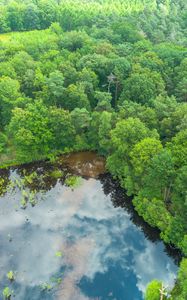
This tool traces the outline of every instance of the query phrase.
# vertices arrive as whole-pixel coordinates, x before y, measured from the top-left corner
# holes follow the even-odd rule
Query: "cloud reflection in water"
[[[73,191],[59,183],[46,194],[45,200],[40,201],[35,208],[29,207],[25,210],[13,208],[18,204],[19,192],[16,196],[16,201],[10,194],[4,196],[0,201],[0,228],[1,232],[0,241],[2,245],[0,252],[0,281],[4,281],[5,274],[11,269],[17,270],[16,282],[19,286],[15,299],[24,300],[30,300],[33,298],[25,291],[27,287],[33,288],[44,282],[49,282],[51,277],[64,268],[62,284],[57,292],[49,295],[46,299],[69,300],[107,299],[128,300],[140,300],[148,282],[155,278],[161,279],[168,285],[172,285],[177,268],[164,251],[164,245],[160,242],[155,244],[147,240],[139,228],[133,224],[127,212],[122,207],[114,208],[109,195],[104,194],[100,181],[95,179],[83,180],[83,184]],[[116,289],[113,285],[114,279],[111,274],[119,274],[118,283],[121,287],[123,296],[119,295]],[[101,288],[97,289],[96,276],[101,276]],[[63,254],[61,258],[54,255],[58,251],[62,251]],[[106,287],[105,278],[110,278],[111,284]],[[11,244],[7,237],[9,233],[13,237]],[[131,299],[126,297],[127,288],[129,290]],[[101,290],[103,286],[106,290],[107,296]],[[42,299],[41,295],[32,299]]]

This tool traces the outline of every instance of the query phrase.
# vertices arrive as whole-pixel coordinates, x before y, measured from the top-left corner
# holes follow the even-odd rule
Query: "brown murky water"
[[[78,153],[73,153],[68,155],[62,156],[59,159],[59,163],[63,165],[61,166],[66,166],[73,172],[81,176],[89,177],[92,178],[96,178],[100,175],[105,173],[106,169],[105,168],[105,158],[98,155],[94,152],[76,152]]]

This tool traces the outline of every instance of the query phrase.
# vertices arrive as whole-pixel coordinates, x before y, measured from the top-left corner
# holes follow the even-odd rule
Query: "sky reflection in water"
[[[110,195],[105,195],[102,184],[100,180],[92,179],[87,180],[83,179],[81,186],[73,190],[59,182],[45,194],[44,198],[34,208],[29,206],[24,210],[20,208],[19,202],[20,194],[19,190],[13,194],[7,194],[0,199],[0,289],[9,284],[6,275],[9,270],[16,271],[16,280],[12,285],[15,295],[14,300],[49,300],[54,299],[61,300],[86,300],[90,299],[113,300],[142,300],[146,285],[151,280],[155,278],[163,280],[166,285],[172,285],[176,274],[177,267],[164,250],[165,246],[159,240],[155,243],[147,239],[141,229],[132,222],[129,213],[120,207],[114,207]],[[59,287],[49,292],[43,292],[39,286],[43,283],[52,283],[52,277],[58,278],[62,276],[62,282]],[[55,253],[61,251],[63,257],[57,257]],[[13,241],[9,241],[11,235]]]

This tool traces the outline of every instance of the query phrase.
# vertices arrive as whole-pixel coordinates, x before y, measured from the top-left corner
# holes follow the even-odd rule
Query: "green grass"
[[[4,34],[0,34],[0,42],[6,41],[10,40],[12,33],[2,33]]]
[[[35,36],[39,34],[40,32],[42,36],[42,34],[44,31],[48,31],[46,30],[34,30],[30,31],[26,31],[18,32],[14,31],[16,32],[2,33],[0,35],[0,41],[10,41],[12,39],[21,38],[23,36],[29,36],[27,37],[31,36],[35,35]]]
[[[51,173],[50,171],[50,175],[49,173],[50,177],[55,178],[53,179],[58,179],[62,177],[64,174],[62,170],[57,169],[53,170]]]

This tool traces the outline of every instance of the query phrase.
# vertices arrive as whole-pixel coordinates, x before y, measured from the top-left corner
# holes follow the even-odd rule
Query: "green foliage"
[[[181,130],[173,139],[171,143],[170,143],[168,147],[170,148],[174,158],[175,162],[175,164],[179,167],[181,167],[186,164],[187,160],[187,129],[183,130]]]
[[[62,101],[62,107],[70,111],[76,108],[86,108],[88,111],[90,108],[90,106],[88,98],[85,92],[85,89],[83,83],[76,85],[73,84],[69,85],[65,91],[64,99]]]
[[[161,76],[158,72],[152,71],[146,68],[139,68],[139,66],[135,66],[135,70],[132,73],[129,78],[124,81],[124,89],[121,96],[120,100],[121,104],[124,100],[128,100],[133,101],[144,104],[149,102],[152,98],[153,99],[164,91],[164,83]]]
[[[159,290],[161,289],[162,283],[156,280],[153,280],[147,287],[146,293],[145,296],[145,300],[160,300],[160,292]]]
[[[44,1],[39,0],[38,2],[33,1],[28,3],[19,1],[7,3],[4,7],[4,9],[1,14],[0,32],[1,32],[26,30],[39,29],[47,28],[52,24],[60,19],[60,25],[67,30],[71,30],[80,27],[94,24],[94,20],[98,19],[99,13],[101,18],[111,17],[114,14],[120,16],[131,12],[142,11],[145,5],[149,5],[151,11],[156,5],[156,1],[145,0],[142,4],[142,0],[127,0],[124,2],[117,0],[115,4],[110,2],[109,0],[104,0],[102,3],[97,0],[90,2],[84,2],[80,0],[73,1],[66,0],[62,2]],[[135,41],[141,37],[133,26],[126,23],[120,26],[120,32],[125,31],[124,36],[128,35],[128,40]]]
[[[60,100],[62,99],[64,92],[64,78],[63,74],[59,71],[55,71],[51,73],[50,73],[48,78],[47,79],[48,95],[50,99],[50,103],[60,106]]]
[[[5,149],[6,143],[7,145],[8,140],[7,136],[1,132],[0,133],[0,153],[4,151]]]
[[[117,122],[116,128],[111,131],[111,146],[112,154],[108,157],[107,162],[107,166],[112,174],[119,177],[122,185],[127,188],[130,195],[133,191],[132,187],[128,189],[129,181],[128,181],[131,171],[131,164],[130,160],[131,160],[130,154],[134,146],[143,139],[148,137],[153,138],[158,137],[157,132],[155,131],[151,131],[146,127],[144,123],[137,118],[130,118]]]
[[[3,195],[6,191],[6,185],[5,184],[6,182],[4,178],[0,178],[0,195]]]
[[[77,108],[76,108],[71,112],[71,116],[72,122],[76,130],[77,135],[78,134],[85,133],[89,127],[91,119],[91,115],[86,108],[81,108],[83,109]]]
[[[99,142],[99,152],[104,155],[107,155],[110,151],[110,132],[113,127],[113,116],[111,112],[103,111],[100,116],[100,122],[98,134]]]
[[[185,300],[187,297],[187,259],[183,259],[180,265],[179,271],[178,272],[178,276],[176,285],[172,291],[172,300],[176,299],[177,300]]]
[[[111,100],[112,102],[112,97],[111,93],[102,92],[98,91],[97,92],[96,90],[95,97],[97,101],[97,105],[95,109],[97,111],[112,111]]]
[[[1,77],[0,80],[0,97],[1,117],[1,125],[2,127],[8,124],[10,120],[11,116],[11,110],[16,106],[16,102],[21,95],[19,91],[20,87],[20,85],[18,81],[9,77]]]
[[[187,235],[185,235],[181,243],[181,247],[183,252],[186,257],[187,255]]]
[[[134,43],[142,39],[143,37],[137,30],[137,28],[133,26],[133,25],[126,22],[122,22],[118,23],[114,23],[113,28],[115,33],[119,34],[121,37],[123,41],[127,42]]]
[[[70,187],[72,188],[76,188],[80,186],[82,182],[82,178],[78,176],[70,176],[65,179],[65,184]]]
[[[7,278],[11,281],[13,281],[15,278],[13,271],[9,271],[7,274]]]
[[[153,138],[145,138],[135,145],[130,154],[131,158],[131,162],[136,176],[140,176],[145,175],[146,171],[150,164],[153,157],[158,154],[162,150],[162,146],[161,142],[157,139]]]
[[[133,202],[138,213],[151,225],[160,229],[162,239],[179,247],[187,256],[187,103],[187,89],[186,80],[187,76],[186,1],[116,0],[95,0],[91,1],[73,0],[56,1],[50,0],[17,1],[1,1],[0,18],[0,32],[5,33],[0,36],[0,160],[2,164],[13,162],[26,162],[46,158],[56,159],[57,154],[83,150],[95,150],[106,157],[108,170],[118,179],[129,195],[133,196]],[[24,209],[28,204],[35,205],[36,201],[35,191],[29,192],[28,187],[33,185],[37,174],[25,174],[24,182],[14,182],[22,191],[21,205]],[[148,289],[147,299],[154,299],[160,283],[154,282]],[[65,181],[68,186],[75,187],[80,184],[79,177],[68,176]],[[175,299],[184,300],[187,296],[181,282],[178,286],[180,294]],[[63,175],[58,169],[49,174],[56,179]],[[1,191],[3,194],[5,183],[1,180]]]
[[[9,132],[11,132],[15,144],[17,149],[17,153],[19,157],[24,159],[26,155],[28,160],[33,158],[38,159],[48,154],[51,149],[63,149],[63,147],[69,146],[73,144],[73,140],[74,130],[71,124],[70,115],[63,110],[51,107],[49,109],[43,105],[42,101],[38,101],[32,104],[28,104],[25,109],[17,108],[13,111],[13,116],[9,126]]]
[[[12,292],[11,291],[9,287],[5,287],[3,290],[3,298],[6,300],[10,300]]]
[[[58,257],[62,257],[62,253],[63,252],[59,251],[55,253],[55,256]]]
[[[52,289],[52,285],[48,283],[44,283],[41,285],[41,289],[44,291],[50,291]]]
[[[170,224],[171,218],[171,216],[164,205],[163,201],[155,198],[152,198],[151,200],[144,197],[140,194],[133,199],[133,204],[134,204],[139,215],[141,215],[147,223],[148,222],[152,227],[156,227],[158,228],[164,233],[167,229]],[[162,237],[166,239],[163,234],[163,236]]]
[[[128,183],[131,187],[133,182],[136,183],[136,187],[134,188],[138,191],[137,192],[141,189],[140,188],[144,186],[144,179],[146,175],[147,174],[148,174],[151,163],[154,158],[162,149],[162,145],[160,141],[158,139],[154,138],[147,138],[143,139],[139,142],[135,144],[135,145],[130,153],[130,162],[132,166],[132,169],[131,176],[128,177]],[[127,190],[128,189],[128,185],[126,185]],[[132,179],[132,183],[130,182]]]
[[[187,259],[183,259],[183,261],[181,263],[178,275],[178,279],[181,290],[181,294],[182,294],[181,296],[185,299],[187,296]]]
[[[61,178],[63,175],[63,171],[58,169],[53,170],[51,173],[50,171],[50,176],[55,179]]]

